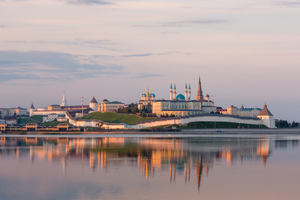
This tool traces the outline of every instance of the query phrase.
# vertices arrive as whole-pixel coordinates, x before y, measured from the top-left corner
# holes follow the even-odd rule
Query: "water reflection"
[[[34,164],[43,161],[60,165],[62,170],[63,175],[68,176],[68,170],[74,163],[74,161],[81,161],[81,166],[88,166],[93,173],[98,173],[98,169],[104,169],[109,171],[111,167],[127,167],[140,169],[134,172],[139,173],[149,182],[156,176],[161,176],[164,172],[168,172],[169,179],[169,183],[173,184],[179,181],[187,184],[193,181],[192,185],[199,190],[202,183],[203,176],[208,177],[215,166],[220,166],[230,167],[233,165],[242,165],[246,162],[255,162],[264,167],[268,167],[268,160],[272,155],[273,151],[277,149],[297,148],[299,143],[298,139],[294,140],[280,139],[272,139],[268,136],[256,138],[222,137],[181,138],[128,138],[124,137],[116,138],[62,138],[50,137],[46,138],[28,137],[23,137],[14,138],[2,136],[0,139],[0,163],[5,161],[8,158],[23,161],[30,160],[33,166]]]

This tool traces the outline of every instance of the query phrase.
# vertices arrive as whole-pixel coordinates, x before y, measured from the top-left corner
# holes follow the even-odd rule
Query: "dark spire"
[[[94,98],[96,97],[93,97],[90,102],[91,103],[98,103],[96,99]]]
[[[198,89],[197,93],[197,97],[196,100],[198,101],[202,101],[203,99],[203,93],[201,83],[200,77],[199,75]]]

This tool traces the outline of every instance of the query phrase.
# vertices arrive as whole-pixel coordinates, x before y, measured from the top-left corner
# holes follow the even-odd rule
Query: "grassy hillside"
[[[36,116],[28,117],[22,117],[18,119],[18,124],[23,125],[27,124],[28,123],[42,123],[43,119],[43,116],[37,115]]]
[[[134,114],[115,113],[105,112],[107,113],[93,112],[95,113],[91,113],[85,116],[84,119],[91,119],[100,120],[105,122],[118,123],[124,123],[132,125],[138,122],[149,120],[155,118],[145,118],[138,116]]]

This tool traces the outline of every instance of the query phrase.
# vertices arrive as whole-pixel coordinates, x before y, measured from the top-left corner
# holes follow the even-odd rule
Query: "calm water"
[[[62,137],[45,137],[41,138],[29,137],[0,137],[0,199],[53,200],[61,199],[66,200],[126,199],[131,200],[154,199],[231,199],[273,199],[300,199],[300,149],[299,144],[300,136],[251,136],[244,135],[211,136],[186,136],[182,137],[169,135],[150,137],[139,137],[131,135],[130,137]]]

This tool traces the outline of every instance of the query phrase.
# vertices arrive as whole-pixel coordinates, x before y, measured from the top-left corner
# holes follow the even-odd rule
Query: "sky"
[[[105,99],[122,101],[126,103],[137,102],[147,88],[156,95],[157,99],[168,99],[170,83],[176,83],[178,93],[184,93],[185,82],[192,85],[192,98],[196,96],[198,79],[200,75],[204,93],[209,94],[215,101],[216,105],[225,107],[232,105],[250,107],[262,107],[266,102],[276,118],[300,121],[300,94],[298,90],[300,83],[300,22],[300,0],[156,0],[0,0],[0,107],[11,107],[20,106],[28,108],[32,102],[36,107],[60,103],[64,94],[69,104],[80,104],[82,95],[87,103],[94,95],[98,101]]]

